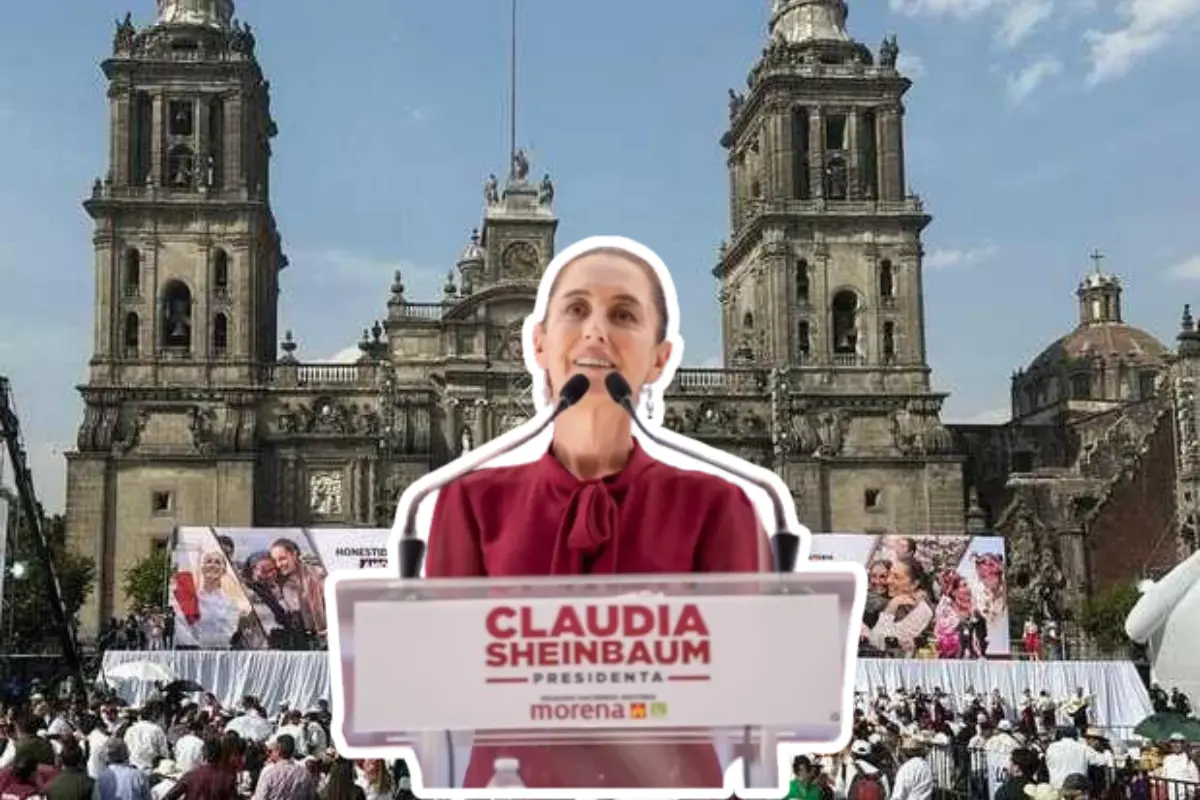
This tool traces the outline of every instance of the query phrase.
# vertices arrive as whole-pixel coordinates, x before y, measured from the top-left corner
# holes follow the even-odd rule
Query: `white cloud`
[[[1168,275],[1176,279],[1183,280],[1200,280],[1200,254],[1196,254],[1168,267],[1166,271]]]
[[[1039,26],[1051,17],[1055,9],[1055,0],[889,0],[889,6],[893,12],[909,16],[949,17],[964,20],[988,13],[1000,15],[1000,27],[997,38],[1005,46],[1012,47],[1025,40]]]
[[[894,12],[911,16],[925,15],[934,16],[954,16],[963,18],[975,15],[996,5],[997,0],[889,0],[889,7]]]
[[[994,425],[1006,422],[1011,419],[1011,409],[1007,406],[1001,406],[968,413],[964,418],[948,420],[949,424],[966,425]]]
[[[998,36],[1001,43],[1010,48],[1018,45],[1032,34],[1036,28],[1050,18],[1054,10],[1053,0],[1010,0],[1003,14],[1001,26]]]
[[[1062,63],[1055,58],[1045,57],[1032,62],[1019,72],[1008,77],[1006,83],[1006,92],[1009,102],[1014,105],[1019,105],[1023,101],[1047,80],[1060,74],[1063,69]]]
[[[989,243],[979,246],[961,249],[936,248],[927,254],[924,259],[924,266],[929,269],[943,269],[972,266],[990,260],[998,253],[998,246]]]
[[[343,364],[349,364],[356,363],[363,353],[357,345],[353,345],[342,349],[330,357],[325,359],[318,359],[316,363]]]
[[[916,55],[904,52],[901,52],[898,57],[896,66],[899,72],[903,75],[913,79],[918,78],[925,74],[925,65],[923,59]]]
[[[1107,31],[1088,30],[1084,35],[1088,50],[1089,73],[1087,82],[1092,86],[1124,76],[1142,59],[1164,45],[1192,19],[1200,16],[1200,0],[1122,0],[1117,10],[1124,20],[1124,24],[1115,30]]]

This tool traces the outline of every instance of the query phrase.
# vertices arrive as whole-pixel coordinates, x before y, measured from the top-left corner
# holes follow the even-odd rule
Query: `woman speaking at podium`
[[[633,436],[631,416],[608,395],[604,380],[611,371],[620,372],[638,398],[662,377],[672,354],[666,287],[669,279],[633,248],[582,245],[557,271],[547,270],[550,289],[544,300],[545,316],[533,329],[533,355],[550,398],[576,373],[591,379],[587,395],[555,420],[550,450],[533,463],[477,471],[441,489],[434,511],[426,562],[427,577],[498,577],[754,572],[770,568],[770,548],[753,504],[738,486],[712,474],[675,468],[648,455]],[[523,783],[530,788],[710,788],[723,786],[723,770],[711,744],[691,744],[621,746],[475,747],[467,770],[464,788],[486,787],[498,758],[518,759]]]

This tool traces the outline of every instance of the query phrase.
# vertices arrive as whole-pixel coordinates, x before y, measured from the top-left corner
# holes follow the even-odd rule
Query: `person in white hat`
[[[1171,782],[1170,800],[1181,800],[1188,796],[1187,788],[1180,783],[1200,784],[1200,772],[1187,751],[1186,737],[1177,732],[1170,735],[1168,745],[1170,751],[1163,759],[1161,766],[1157,772],[1158,777]]]

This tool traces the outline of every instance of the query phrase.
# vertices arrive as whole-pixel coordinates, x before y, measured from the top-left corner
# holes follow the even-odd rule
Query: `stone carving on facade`
[[[271,425],[272,432],[278,435],[333,435],[377,437],[384,432],[383,418],[379,411],[369,406],[360,406],[356,404],[341,404],[328,400],[318,400],[311,404],[286,405],[278,411]]]
[[[216,411],[210,407],[193,406],[188,412],[189,420],[189,428],[192,438],[192,442],[198,453],[202,455],[211,455],[217,452],[220,442],[220,433]]]
[[[900,51],[897,38],[894,34],[890,36],[885,37],[879,49],[879,58],[880,66],[887,68],[895,68],[897,63]]]
[[[505,408],[495,411],[493,417],[496,429],[495,434],[497,436],[515,429],[529,420],[530,418],[521,408]]]
[[[823,457],[833,457],[841,454],[850,425],[850,416],[844,411],[839,409],[821,412],[816,418],[816,428],[821,441],[816,455]]]
[[[489,207],[497,206],[500,202],[500,195],[497,175],[490,174],[484,185],[484,192],[485,204]]]
[[[1200,468],[1200,437],[1197,430],[1196,398],[1194,381],[1190,378],[1184,378],[1176,381],[1175,396],[1175,412],[1178,437],[1178,459],[1182,471],[1191,471]]]
[[[525,181],[528,177],[530,169],[530,161],[524,149],[519,149],[512,155],[511,168],[511,177],[517,181]]]
[[[552,206],[555,195],[555,190],[554,185],[549,174],[545,174],[541,182],[539,188],[539,203],[544,206]]]
[[[501,260],[505,279],[532,279],[537,277],[540,271],[540,261],[537,248],[531,243],[524,241],[518,241],[508,246],[504,251]]]
[[[113,441],[113,451],[123,455],[129,453],[137,446],[150,418],[149,412],[144,409],[129,409],[120,414]]]
[[[745,98],[744,93],[740,93],[731,88],[728,90],[729,98],[729,117],[731,121],[737,117],[745,103]]]
[[[497,360],[504,361],[523,362],[523,323],[516,322],[495,332],[491,349],[491,357]]]
[[[118,421],[119,413],[119,408],[89,403],[85,408],[84,417],[77,433],[77,446],[80,452],[96,452],[108,450],[112,447],[113,435]]]
[[[777,446],[783,455],[814,456],[820,451],[823,441],[814,420],[816,416],[804,401],[785,402],[781,420],[782,426],[778,438]]]
[[[919,400],[911,402],[903,409],[892,413],[890,421],[894,445],[900,453],[906,456],[943,455],[954,453],[955,447],[953,436],[940,420],[937,402]]]
[[[331,470],[310,473],[309,484],[309,510],[314,514],[320,516],[336,516],[343,513],[343,477],[342,472]]]
[[[235,20],[233,25],[233,29],[230,41],[230,48],[232,52],[247,55],[253,55],[256,47],[256,38],[250,23],[240,23]]]
[[[132,13],[127,13],[124,19],[116,21],[116,28],[114,36],[113,48],[114,54],[126,54],[132,51],[137,32],[137,30],[132,21]]]

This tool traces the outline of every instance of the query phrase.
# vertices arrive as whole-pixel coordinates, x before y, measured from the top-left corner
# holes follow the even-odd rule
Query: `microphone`
[[[785,502],[775,486],[745,471],[720,463],[705,455],[680,446],[666,440],[650,430],[637,415],[630,384],[616,371],[609,373],[605,379],[605,387],[613,401],[626,410],[644,435],[660,446],[698,460],[710,466],[731,474],[765,491],[771,499],[776,523],[776,532],[771,538],[774,566],[778,573],[789,573],[793,571],[799,555],[800,543],[799,535],[786,529]]]
[[[426,542],[419,537],[416,528],[417,515],[421,502],[430,495],[478,468],[488,461],[512,451],[541,434],[557,417],[580,401],[587,393],[590,387],[590,381],[584,374],[576,374],[567,381],[560,392],[558,402],[552,412],[543,421],[530,431],[497,450],[490,450],[469,458],[459,458],[457,467],[444,478],[431,484],[415,495],[409,506],[399,546],[400,573],[402,579],[414,579],[420,576],[426,549]]]

